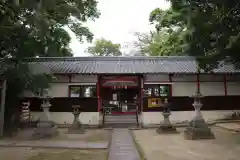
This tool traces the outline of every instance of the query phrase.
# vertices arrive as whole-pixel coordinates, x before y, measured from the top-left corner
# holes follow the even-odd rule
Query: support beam
[[[141,114],[143,111],[143,101],[144,91],[143,93],[144,89],[144,78],[142,75],[140,78],[140,100]]]
[[[71,83],[72,81],[72,75],[68,75],[68,82]]]
[[[170,83],[169,94],[171,100],[172,97],[172,74],[169,74],[169,81],[171,84]]]
[[[225,73],[224,75],[224,91],[226,97],[227,95],[227,78]]]
[[[100,112],[101,106],[101,101],[100,92],[101,78],[102,77],[98,76],[97,81],[97,90],[98,104],[98,112]]]
[[[0,116],[0,139],[3,135],[4,129],[4,121],[5,109],[5,105],[6,91],[7,83],[6,85],[6,80],[4,80],[1,87],[1,101]]]
[[[198,72],[197,75],[197,92],[200,93],[200,76]]]

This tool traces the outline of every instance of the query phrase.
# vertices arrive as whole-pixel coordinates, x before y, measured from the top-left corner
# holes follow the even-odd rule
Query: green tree
[[[186,47],[184,42],[182,41],[181,40],[179,35],[178,32],[172,32],[170,33],[165,30],[162,30],[158,32],[142,33],[135,33],[138,39],[139,40],[135,41],[134,46],[138,48],[141,55],[150,56],[172,56],[185,55],[185,49]]]
[[[87,52],[94,56],[121,56],[122,54],[120,50],[121,46],[120,44],[115,44],[113,43],[109,40],[103,39],[103,38],[101,39],[97,39],[94,43],[94,45],[87,48],[86,52]]]
[[[180,20],[184,18],[181,15],[176,12],[171,8],[168,10],[161,10],[160,8],[156,8],[150,13],[149,20],[151,23],[155,25],[156,30],[155,32],[145,33],[138,33],[134,34],[138,37],[138,39],[135,43],[135,45],[140,51],[142,55],[155,56],[175,56],[186,55],[187,44],[184,39],[186,32],[186,25]]]
[[[240,53],[239,55],[240,47],[240,28],[239,24],[240,18],[240,12],[239,8],[240,4],[240,1],[236,0],[230,0],[232,1],[224,0],[217,1],[211,0],[205,0],[201,1],[191,0],[185,0],[181,1],[177,0],[171,0],[172,5],[172,9],[179,17],[176,22],[186,25],[187,33],[184,37],[185,41],[188,46],[188,51],[189,55],[198,57],[200,63],[200,67],[205,69],[210,70],[216,67],[220,62],[225,61],[229,61],[239,68]],[[173,23],[175,19],[170,17],[172,24],[177,24]]]
[[[13,126],[10,123],[10,117],[14,108],[18,107],[20,96],[23,90],[30,90],[36,92],[48,87],[48,82],[52,79],[51,75],[39,73],[40,74],[35,74],[30,70],[32,66],[30,67],[24,63],[24,59],[28,57],[42,56],[46,57],[51,56],[57,57],[62,56],[72,56],[72,53],[68,46],[70,41],[70,37],[64,28],[67,26],[78,38],[81,42],[85,38],[89,41],[92,41],[93,35],[89,30],[89,29],[82,24],[89,19],[98,18],[99,14],[97,10],[97,2],[94,0],[88,0],[86,1],[80,0],[14,0],[0,0],[0,57],[1,59],[0,66],[1,79],[7,79],[6,112],[6,126]],[[10,60],[9,57],[13,57]]]
[[[99,14],[96,7],[98,3],[94,0],[89,0],[85,1],[81,0],[33,0],[1,0],[0,5],[0,58],[10,55],[18,59],[26,57],[41,56],[73,56],[68,46],[70,39],[69,34],[62,28],[66,26],[73,31],[79,39],[81,41],[85,36],[90,42],[94,35],[82,24],[88,19],[98,18]]]

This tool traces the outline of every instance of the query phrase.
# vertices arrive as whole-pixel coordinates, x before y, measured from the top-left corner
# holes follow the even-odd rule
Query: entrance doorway
[[[139,77],[135,76],[104,76],[106,77],[102,77],[100,93],[100,95],[102,102],[102,108],[104,108],[108,115],[109,114],[115,115],[120,114],[135,114],[140,111],[140,94],[141,90],[139,82]]]

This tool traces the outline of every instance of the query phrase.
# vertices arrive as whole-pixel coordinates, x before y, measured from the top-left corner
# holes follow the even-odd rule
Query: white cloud
[[[100,18],[93,22],[92,21],[87,23],[86,24],[94,35],[94,39],[103,38],[110,40],[115,43],[119,43],[123,46],[133,41],[134,39],[133,32],[147,32],[154,27],[149,24],[148,18],[151,11],[156,8],[160,8],[165,9],[169,8],[170,4],[164,0],[99,0],[98,9],[100,10],[101,14]],[[74,56],[89,56],[83,51],[90,45],[86,43],[80,44],[79,42],[74,35],[74,34],[69,31],[72,39],[70,46],[74,53]],[[132,50],[132,48],[126,48],[125,46],[124,50]]]

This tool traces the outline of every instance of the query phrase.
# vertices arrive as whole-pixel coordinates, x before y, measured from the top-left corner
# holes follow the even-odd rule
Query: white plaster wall
[[[227,94],[230,95],[240,95],[240,82],[227,82]]]
[[[215,75],[209,74],[211,75],[199,75],[199,80],[202,81],[212,82],[216,81],[220,82],[221,80],[223,83],[224,79],[224,76],[222,75]]]
[[[22,95],[20,96],[23,97],[35,97],[38,96],[32,93],[34,92],[29,91],[25,91],[27,90],[23,91]]]
[[[69,77],[66,75],[54,75],[55,79],[54,78],[53,82],[69,82]]]
[[[50,112],[51,118],[51,120],[58,124],[72,124],[73,120],[73,114],[70,112]],[[99,112],[82,112],[79,117],[80,121],[84,124],[94,125],[98,125],[100,120]],[[32,112],[30,113],[31,115],[33,120],[38,120],[36,119],[40,118],[40,120],[43,115],[43,112]]]
[[[69,80],[68,76],[56,75],[56,80],[54,80],[54,83],[50,83],[50,87],[48,90],[48,95],[52,97],[68,97],[68,86],[71,85],[89,85],[96,84],[97,80],[97,76],[93,75],[76,75],[72,77],[72,83],[66,83],[70,81]],[[22,95],[22,97],[35,97],[38,95],[34,95],[32,92],[28,91],[24,91]]]
[[[163,74],[161,75],[147,75],[144,77],[144,81],[147,82],[165,82],[169,81],[169,75],[167,74]]]
[[[74,82],[89,83],[97,83],[97,76],[95,75],[74,75],[73,77],[72,75],[71,81]]]
[[[240,75],[227,75],[226,77],[227,81],[236,82],[238,81],[239,83],[240,79]]]
[[[142,115],[142,119],[143,125],[158,124],[163,121],[163,119],[162,112],[143,112]],[[194,111],[172,111],[170,117],[171,122],[175,123],[178,122],[190,120],[194,117],[195,113]],[[233,113],[233,111],[231,110],[226,110],[222,111],[220,110],[218,111],[203,111],[201,112],[205,120],[208,121],[215,120],[223,117],[226,115]]]
[[[197,76],[195,75],[176,75],[178,74],[172,76],[172,80],[173,82],[176,81],[184,82],[185,81],[190,82],[188,81],[195,82],[197,81]]]
[[[68,88],[69,90],[69,85],[94,85],[97,83],[50,83],[50,88],[48,90],[48,96],[53,97],[68,97],[68,92],[69,94]],[[28,91],[24,91],[23,96],[24,97],[35,97],[38,95],[34,95],[32,92]]]
[[[48,90],[48,95],[51,97],[68,97],[68,83],[52,83],[51,82],[50,87]]]
[[[192,96],[194,92],[195,94],[197,87],[197,86],[196,82],[174,82],[172,85],[172,96]]]
[[[200,89],[201,93],[205,96],[211,96],[215,95],[216,96],[221,95],[225,95],[224,86],[224,82],[201,82],[200,85]]]

